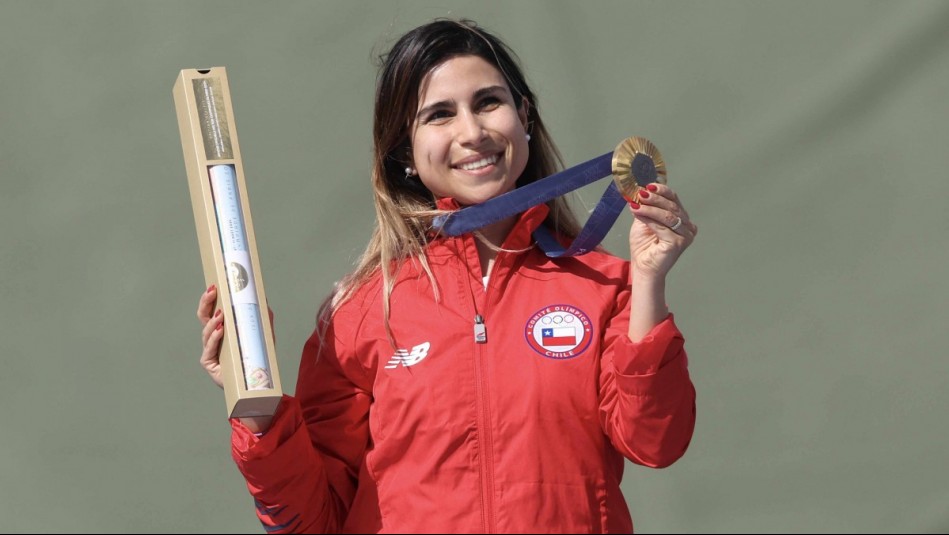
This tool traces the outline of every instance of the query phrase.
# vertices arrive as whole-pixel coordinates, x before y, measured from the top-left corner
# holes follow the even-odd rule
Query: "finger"
[[[217,296],[217,291],[216,287],[213,283],[201,296],[197,310],[197,316],[202,325],[206,324],[211,317],[211,316]]]
[[[684,238],[691,241],[693,235],[691,232],[691,223],[683,220],[676,230],[671,229],[679,221],[679,217],[671,212],[653,206],[645,205],[641,205],[633,206],[631,203],[631,208],[634,216],[643,222],[661,238],[668,241],[677,241],[677,238]]]
[[[220,366],[220,348],[224,333],[223,324],[221,324],[221,327],[213,330],[204,348],[199,361],[203,368],[213,375]]]
[[[690,221],[690,217],[681,200],[677,193],[667,185],[656,183],[648,185],[644,190],[640,190],[641,196],[643,203],[659,206],[671,211],[680,217],[686,222]]]
[[[644,205],[652,206],[674,213],[678,215],[682,213],[681,207],[676,201],[672,199],[659,194],[658,192],[651,192],[646,189],[640,189],[638,193],[639,198],[638,203]]]
[[[645,217],[667,228],[674,226],[679,222],[681,216],[672,211],[655,206],[642,203],[635,206],[631,205],[634,215]],[[680,230],[686,222],[682,217],[682,224],[679,226]]]
[[[216,361],[219,359],[220,347],[224,332],[224,324],[221,322],[209,332],[203,348],[201,359],[202,362],[207,362]]]
[[[202,330],[202,344],[207,345],[208,341],[215,330],[220,329],[223,324],[224,319],[222,310],[218,309],[214,316],[209,319]]]
[[[654,219],[648,216],[634,212],[634,218],[638,221],[644,224],[656,235],[658,239],[667,242],[673,242],[681,238],[679,235],[661,222]]]
[[[681,204],[678,194],[671,188],[667,185],[656,182],[648,185],[645,188],[648,192],[656,194],[669,200],[676,204]]]
[[[659,207],[667,210],[682,218],[684,222],[688,222],[691,218],[682,204],[681,200],[674,190],[663,184],[654,183],[649,185],[644,189],[639,190],[640,203]]]

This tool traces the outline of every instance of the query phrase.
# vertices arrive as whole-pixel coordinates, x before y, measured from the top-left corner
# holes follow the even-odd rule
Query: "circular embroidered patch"
[[[573,358],[578,356],[588,348],[593,337],[591,321],[584,312],[571,305],[558,304],[545,307],[532,314],[526,325],[525,334],[528,344],[541,355],[548,358],[562,360]]]

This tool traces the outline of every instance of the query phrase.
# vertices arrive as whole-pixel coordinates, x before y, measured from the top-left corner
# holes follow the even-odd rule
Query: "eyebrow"
[[[450,100],[443,100],[431,104],[419,110],[416,116],[417,120],[422,118],[423,116],[432,111],[449,107],[454,103]],[[486,95],[495,93],[499,91],[504,92],[505,88],[501,86],[495,85],[481,88],[476,91],[473,96],[475,100],[479,99]]]

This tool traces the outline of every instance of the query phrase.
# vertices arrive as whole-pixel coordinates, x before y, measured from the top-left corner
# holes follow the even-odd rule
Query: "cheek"
[[[516,142],[516,150],[511,164],[512,170],[512,174],[515,179],[519,179],[521,174],[523,173],[526,167],[529,156],[529,146],[527,140]]]
[[[433,181],[429,178],[426,178],[427,175],[423,175],[419,175],[420,180],[425,187],[437,198],[445,197],[450,195],[450,193],[441,188],[439,183]]]
[[[436,164],[443,161],[447,156],[449,145],[444,136],[437,133],[419,131],[412,141],[412,149],[413,161],[418,165],[424,166],[430,164]]]
[[[499,117],[500,120],[497,129],[505,133],[505,135],[515,142],[523,140],[526,132],[520,119],[516,112],[504,113],[503,117]]]
[[[526,132],[519,121],[512,127],[510,136],[511,142],[514,148],[514,152],[512,156],[512,170],[516,176],[520,175],[526,166],[529,156],[529,143],[526,138]]]
[[[491,129],[505,139],[509,148],[511,170],[516,172],[516,176],[520,174],[525,166],[528,159],[529,151],[529,146],[525,136],[526,132],[516,113],[507,113],[496,117],[491,127]]]

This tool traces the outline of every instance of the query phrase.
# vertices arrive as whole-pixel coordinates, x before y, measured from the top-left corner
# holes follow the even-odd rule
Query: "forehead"
[[[492,86],[499,86],[509,90],[507,82],[499,70],[481,57],[469,55],[453,57],[441,63],[432,69],[423,79],[419,89],[419,104],[424,107],[428,103],[446,100],[455,100],[469,96],[479,89]]]

